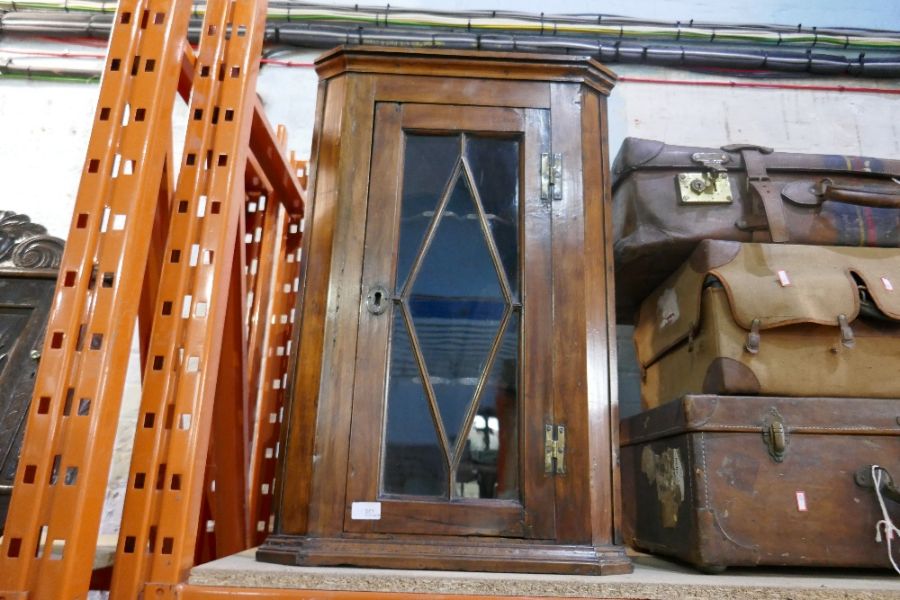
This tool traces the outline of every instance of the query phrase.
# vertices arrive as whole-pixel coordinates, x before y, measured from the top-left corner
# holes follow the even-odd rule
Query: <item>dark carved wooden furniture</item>
[[[27,216],[7,211],[0,211],[0,531],[5,520],[17,466],[27,412],[30,402],[45,328],[63,247],[63,240],[47,235],[45,228],[30,221]]]
[[[261,560],[292,564],[606,574],[630,572],[630,563],[618,541],[617,410],[615,391],[615,348],[605,100],[615,76],[593,60],[560,56],[356,47],[334,50],[317,60],[320,83],[310,186],[314,203],[307,217],[295,363],[290,380],[292,402],[280,447],[276,530],[257,553]]]

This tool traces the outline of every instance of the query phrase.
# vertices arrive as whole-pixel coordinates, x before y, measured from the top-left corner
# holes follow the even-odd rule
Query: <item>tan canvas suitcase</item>
[[[687,261],[642,303],[634,336],[638,360],[642,369],[642,405],[648,409],[689,394],[900,398],[900,249],[835,247],[707,241],[702,242]]]

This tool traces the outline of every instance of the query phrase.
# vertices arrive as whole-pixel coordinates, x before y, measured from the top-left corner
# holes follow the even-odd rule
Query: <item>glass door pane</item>
[[[372,174],[369,185],[362,286],[366,302],[360,307],[344,530],[348,532],[509,537],[551,539],[555,531],[555,485],[543,469],[543,427],[552,414],[549,350],[551,309],[550,212],[540,201],[539,154],[549,151],[549,122],[546,110],[380,103],[376,107]],[[352,508],[356,502],[376,502],[381,506],[379,519],[355,518]]]
[[[490,498],[519,499],[518,431],[520,331],[519,274],[519,207],[520,139],[467,135],[405,134],[404,172],[401,196],[397,277],[393,296],[395,305],[387,402],[382,490],[384,494],[439,495],[449,498]],[[434,442],[439,446],[442,462],[435,464]]]

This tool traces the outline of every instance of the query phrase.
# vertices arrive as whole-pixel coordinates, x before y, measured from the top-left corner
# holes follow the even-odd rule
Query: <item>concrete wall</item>
[[[618,84],[609,100],[610,147],[615,153],[625,135],[652,138],[672,143],[716,146],[739,142],[755,142],[788,151],[857,154],[900,158],[900,105],[895,96],[844,92],[699,87],[626,82]],[[91,84],[32,82],[0,79],[0,209],[27,213],[59,237],[66,237],[92,121],[99,86]],[[646,17],[794,23],[811,19],[819,24],[900,26],[900,4],[869,1],[848,4],[831,0],[817,3],[818,10],[776,0],[727,5],[706,1],[641,4],[617,0],[604,3],[604,11]],[[262,69],[259,89],[271,121],[288,126],[290,146],[304,156],[309,152],[314,111],[316,76],[311,69],[268,66]],[[140,392],[136,355],[133,355],[104,524],[106,532],[115,532],[128,466],[128,455]],[[622,412],[629,415],[637,410],[636,371],[626,329],[620,334],[622,365]],[[624,77],[695,81],[707,76],[657,68],[615,65],[614,69]],[[556,12],[597,10],[591,2],[556,2]],[[186,110],[180,107],[175,118],[176,152],[180,152]],[[0,57],[5,49],[47,44],[0,38]],[[319,52],[295,52],[279,57],[308,62]],[[517,9],[540,11],[540,4],[528,0],[518,3]],[[827,80],[830,85],[860,85],[858,80]],[[463,0],[451,4],[455,7],[474,7],[482,3]],[[64,49],[102,52],[102,48],[79,48],[69,45]],[[783,83],[814,83],[808,80],[778,80]],[[878,82],[885,87],[898,88],[898,82]],[[426,3],[406,2],[407,7]]]

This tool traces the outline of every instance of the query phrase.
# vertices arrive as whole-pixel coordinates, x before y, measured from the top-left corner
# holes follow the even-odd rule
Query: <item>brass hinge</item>
[[[562,199],[562,153],[541,153],[541,199],[558,201]]]
[[[545,424],[545,473],[549,474],[554,473],[561,474],[565,474],[566,427],[562,425]],[[554,439],[554,428],[556,432],[556,439]]]

